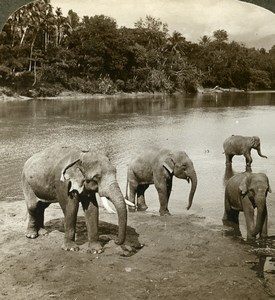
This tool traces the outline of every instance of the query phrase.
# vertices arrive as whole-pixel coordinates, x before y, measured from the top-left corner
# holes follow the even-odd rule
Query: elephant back
[[[40,152],[35,154],[30,158],[28,159],[23,168],[23,177],[28,183],[34,191],[36,190],[46,194],[52,194],[51,190],[53,186],[55,186],[57,181],[59,183],[63,170],[68,166],[78,160],[80,156],[81,150],[75,147],[67,146],[56,145],[48,148]]]

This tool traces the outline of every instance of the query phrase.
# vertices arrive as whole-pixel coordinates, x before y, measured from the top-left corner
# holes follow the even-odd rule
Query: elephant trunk
[[[123,195],[121,191],[117,182],[114,182],[107,186],[109,187],[104,189],[104,192],[99,191],[100,196],[106,196],[113,204],[117,212],[118,216],[118,238],[115,242],[120,245],[124,243],[126,237],[127,219],[127,210]]]
[[[263,158],[267,158],[267,156],[263,155],[262,155],[260,146],[259,145],[256,149],[259,156]]]
[[[262,199],[262,200],[258,202],[261,203],[257,205],[257,212],[256,223],[254,231],[252,232],[252,236],[256,236],[258,234],[262,231],[263,223],[264,225],[265,218],[267,218],[267,214],[266,201]]]
[[[189,210],[192,205],[193,199],[197,186],[197,176],[195,170],[191,175],[187,176],[190,178],[191,182],[191,188],[190,190],[188,203],[187,210]]]

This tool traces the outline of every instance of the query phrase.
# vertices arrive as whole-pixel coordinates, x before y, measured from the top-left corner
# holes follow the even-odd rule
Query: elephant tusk
[[[136,207],[136,205],[128,200],[126,199],[125,198],[125,202],[128,206],[135,207]]]
[[[116,214],[117,212],[113,210],[111,206],[110,207],[108,198],[104,197],[100,197],[104,208],[106,209],[108,213],[114,213]],[[124,198],[125,202],[125,204],[128,206],[135,207],[137,206],[133,203],[125,199]]]
[[[109,200],[105,197],[100,197],[103,205],[105,209],[106,209],[108,213],[115,213],[116,215],[116,211],[113,210],[109,204]]]

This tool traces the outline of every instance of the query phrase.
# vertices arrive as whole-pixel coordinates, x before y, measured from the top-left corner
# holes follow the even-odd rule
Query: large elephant
[[[223,220],[224,225],[239,224],[239,212],[243,210],[247,228],[247,239],[251,239],[255,238],[257,234],[264,238],[267,236],[267,218],[268,220],[266,201],[267,193],[271,191],[268,178],[264,173],[252,173],[244,172],[246,173],[237,174],[230,178],[227,183],[225,189],[225,196],[224,200],[225,210]],[[256,226],[254,224],[254,209],[257,208]]]
[[[118,223],[119,227],[117,244],[121,244],[125,241],[127,221],[127,210],[123,195],[119,187],[116,177],[116,169],[105,155],[97,153],[93,151],[84,151],[73,146],[52,146],[34,155],[27,160],[23,168],[22,180],[23,184],[23,190],[27,206],[29,218],[26,235],[29,238],[36,238],[40,230],[44,228],[44,210],[52,203],[59,202],[64,214],[64,224],[65,228],[64,243],[61,249],[76,251],[78,247],[75,242],[76,223],[79,204],[81,202],[84,212],[88,235],[88,246],[91,251],[101,251],[102,247],[99,242],[98,229],[98,219],[99,215],[96,197],[96,193],[109,199],[115,206],[118,216]]]
[[[160,208],[159,212],[161,216],[166,215],[170,215],[168,208],[168,203],[172,187],[173,176],[189,181],[191,179],[191,188],[189,196],[189,203],[187,209],[191,207],[197,184],[197,176],[192,162],[186,153],[182,151],[173,151],[156,147],[147,148],[144,152],[132,159],[128,167],[127,178],[126,197],[130,202],[135,203],[135,198],[137,194],[137,211],[143,211],[148,208],[145,202],[144,194],[149,185],[154,184],[157,190],[159,196]],[[136,209],[135,208],[129,207],[130,212]],[[129,188],[129,197],[128,194],[128,186]]]
[[[246,165],[250,167],[252,162],[251,151],[251,149],[256,149],[260,157],[267,158],[266,156],[262,155],[261,150],[260,138],[256,136],[249,137],[237,135],[232,135],[224,141],[223,145],[224,151],[224,153],[226,157],[226,164],[230,164],[232,163],[232,159],[234,155],[244,155],[244,156],[246,160]]]

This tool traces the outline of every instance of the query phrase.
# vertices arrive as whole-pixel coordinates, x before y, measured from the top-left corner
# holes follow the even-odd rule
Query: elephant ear
[[[259,137],[255,136],[254,136],[252,137],[251,138],[251,143],[252,147],[258,147],[260,143],[260,141]]]
[[[67,180],[70,181],[69,188],[69,192],[71,192],[74,190],[75,190],[80,194],[82,193],[84,186],[84,181],[85,179],[83,174],[80,168],[79,162],[81,161],[78,159],[64,168],[61,173],[61,177],[60,180],[63,181]]]
[[[173,174],[175,165],[175,163],[172,158],[173,157],[169,156],[164,160],[163,165],[163,167],[171,174]]]
[[[248,181],[249,177],[247,176],[245,176],[243,180],[241,182],[239,186],[239,188],[241,192],[242,195],[245,195],[248,191]]]

